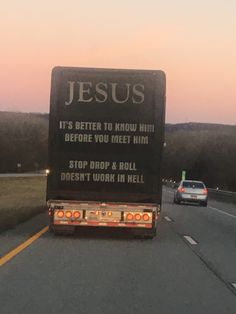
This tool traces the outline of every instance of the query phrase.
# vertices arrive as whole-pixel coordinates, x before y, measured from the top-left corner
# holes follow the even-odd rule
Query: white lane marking
[[[236,283],[232,283],[232,285],[236,290]]]
[[[169,222],[173,221],[167,216],[165,216],[164,219]]]
[[[197,245],[197,242],[190,236],[185,235],[184,237],[189,243],[193,245]]]
[[[223,210],[218,209],[211,206],[209,206],[207,207],[218,212],[222,214],[224,214],[233,218],[236,218],[236,216],[223,211]]]

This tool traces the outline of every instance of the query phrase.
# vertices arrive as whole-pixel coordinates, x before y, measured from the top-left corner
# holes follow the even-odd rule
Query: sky
[[[55,66],[66,66],[162,70],[166,73],[167,85],[166,122],[170,123],[191,122],[203,122],[229,124],[236,124],[236,0],[98,0],[83,1],[79,0],[10,0],[1,2],[0,17],[0,111],[49,112],[51,70]]]

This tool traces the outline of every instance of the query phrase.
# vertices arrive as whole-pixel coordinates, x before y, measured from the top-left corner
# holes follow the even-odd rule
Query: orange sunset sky
[[[167,73],[167,108],[166,121],[171,123],[188,122],[205,122],[231,124],[236,124],[236,0],[135,0],[92,0],[88,1],[74,0],[14,0],[2,2],[0,12],[0,110],[31,112],[49,112],[50,78],[52,68],[57,65],[66,66],[150,69],[162,69]]]

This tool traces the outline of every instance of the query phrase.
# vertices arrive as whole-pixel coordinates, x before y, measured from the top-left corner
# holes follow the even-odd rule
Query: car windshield
[[[183,187],[187,188],[191,188],[204,189],[204,184],[200,182],[186,182],[186,181],[182,183]]]

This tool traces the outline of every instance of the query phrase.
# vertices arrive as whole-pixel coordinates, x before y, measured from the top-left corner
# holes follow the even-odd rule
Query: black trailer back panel
[[[78,68],[55,67],[52,73],[49,127],[49,165],[50,173],[48,177],[47,199],[93,200],[102,201],[137,202],[160,202],[161,194],[161,161],[164,137],[165,91],[165,74],[161,71],[139,70],[121,70]]]

